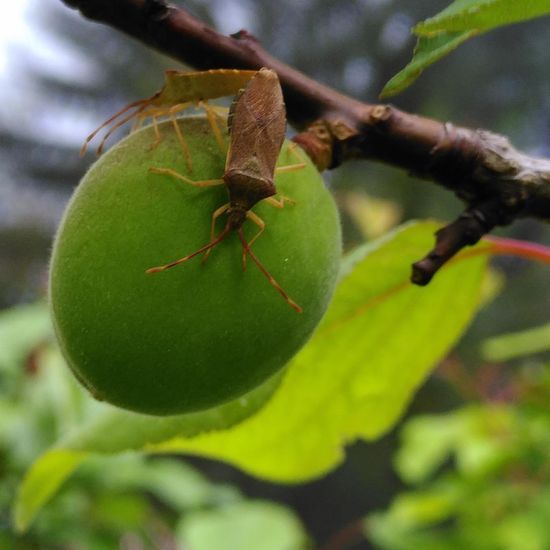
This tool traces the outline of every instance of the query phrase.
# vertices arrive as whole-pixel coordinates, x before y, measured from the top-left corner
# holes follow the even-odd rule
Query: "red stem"
[[[531,259],[543,263],[550,264],[550,248],[536,243],[512,239],[489,236],[482,240],[490,244],[488,252],[494,255],[509,255]]]

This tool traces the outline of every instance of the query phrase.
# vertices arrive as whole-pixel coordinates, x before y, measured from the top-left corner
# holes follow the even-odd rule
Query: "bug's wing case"
[[[273,181],[274,170],[285,135],[286,123],[285,109],[282,92],[276,72],[263,68],[250,81],[244,90],[238,94],[230,110],[230,146],[227,158],[226,172],[238,172],[256,180]]]
[[[227,124],[228,130],[228,134],[232,134],[233,119],[235,115],[235,110],[236,106],[245,91],[244,87],[237,92],[237,93],[231,104],[228,115]]]

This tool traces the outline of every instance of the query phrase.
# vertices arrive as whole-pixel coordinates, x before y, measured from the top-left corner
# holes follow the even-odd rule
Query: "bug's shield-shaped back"
[[[241,198],[246,200],[248,209],[252,207],[255,203],[276,193],[273,181],[276,162],[285,137],[286,119],[284,102],[281,87],[276,73],[264,67],[251,79],[246,88],[237,95],[231,107],[229,120],[230,144],[227,156],[225,177],[232,201],[240,202]]]

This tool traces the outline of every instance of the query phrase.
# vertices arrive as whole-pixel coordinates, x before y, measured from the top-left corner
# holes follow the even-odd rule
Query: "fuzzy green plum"
[[[150,171],[150,167],[170,168],[196,181],[221,178],[226,160],[204,117],[190,117],[179,120],[193,160],[190,173],[171,123],[160,124],[162,139],[154,149],[155,134],[150,126],[130,135],[101,157],[86,174],[69,202],[54,243],[50,271],[50,303],[56,334],[66,361],[78,379],[96,398],[136,412],[159,415],[177,414],[210,408],[246,393],[280,370],[308,339],[327,307],[336,282],[341,252],[340,225],[336,208],[317,171],[301,151],[305,168],[276,176],[277,191],[295,201],[279,210],[262,201],[253,210],[267,224],[264,232],[253,246],[254,253],[288,294],[300,305],[304,313],[295,312],[251,261],[243,271],[241,241],[231,232],[202,263],[199,257],[161,273],[146,274],[147,269],[178,259],[209,243],[211,214],[228,200],[225,186],[198,188],[165,175]],[[290,152],[286,143],[277,162],[282,165],[296,163],[296,151]],[[247,240],[259,229],[248,221],[243,227]],[[219,220],[218,233],[225,222]]]

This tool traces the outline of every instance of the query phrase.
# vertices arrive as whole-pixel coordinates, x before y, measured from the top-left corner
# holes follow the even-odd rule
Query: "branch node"
[[[430,151],[430,156],[437,157],[440,152],[445,150],[448,146],[448,144],[454,142],[456,138],[456,133],[454,125],[450,122],[446,122],[442,124],[442,135],[438,139],[436,143]]]
[[[329,168],[333,168],[341,163],[341,151],[344,143],[351,137],[357,135],[357,131],[351,128],[341,121],[332,121],[319,119],[312,124],[305,130],[293,137],[292,140],[303,148],[319,171],[323,171]]]
[[[501,198],[488,200],[465,210],[455,221],[436,232],[436,243],[434,249],[423,259],[413,264],[412,269],[411,281],[415,284],[422,286],[427,285],[438,270],[464,247],[474,245],[497,225],[506,225],[512,222],[522,207],[522,203],[516,197],[511,206],[507,205]]]
[[[372,124],[377,125],[387,121],[391,118],[392,114],[392,108],[390,105],[380,104],[382,105],[377,105],[372,108],[370,115],[370,119]]]

